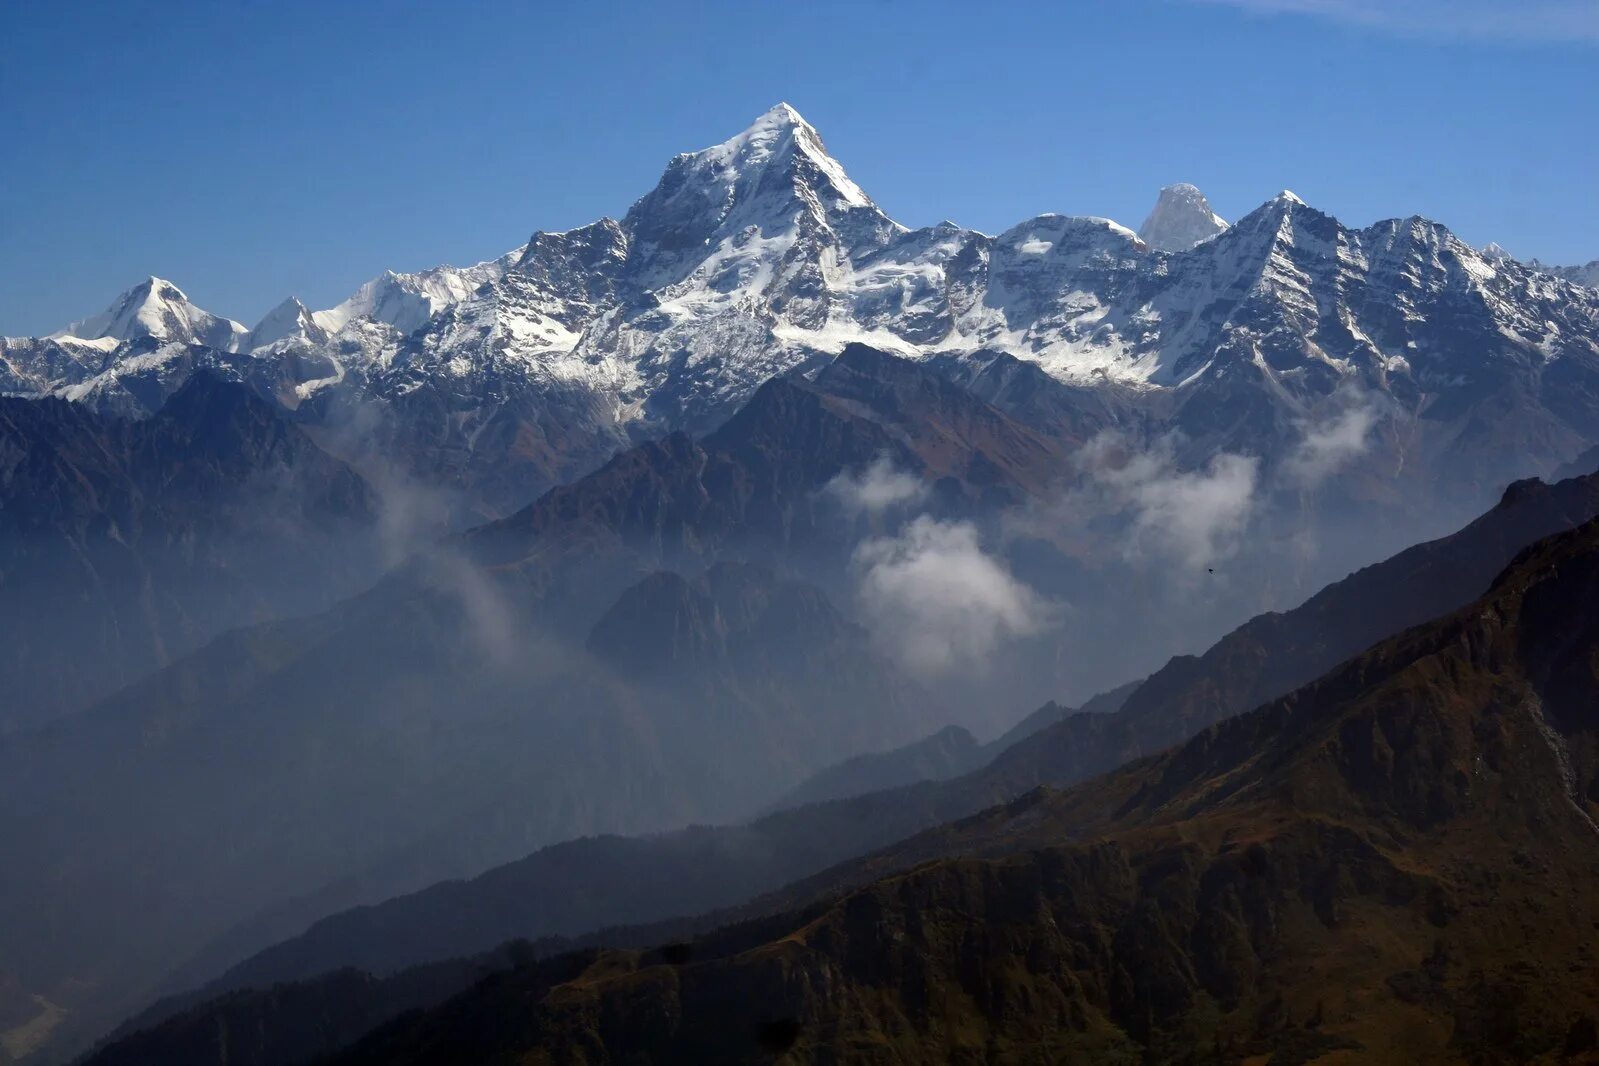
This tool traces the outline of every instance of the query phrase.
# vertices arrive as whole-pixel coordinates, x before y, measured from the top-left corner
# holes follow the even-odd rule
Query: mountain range
[[[656,999],[653,946],[695,938],[707,996],[768,1017],[756,1042],[954,1052],[975,1032],[1022,1057],[1067,1050],[1161,1057],[1181,1033],[1291,1059],[1324,1038],[1389,1049],[1387,1029],[1285,1022],[1261,996],[1274,953],[1344,945],[1227,910],[1250,933],[1169,924],[1216,902],[1199,885],[1237,872],[1211,839],[1285,840],[1295,868],[1252,904],[1302,920],[1296,885],[1410,883],[1365,851],[1349,869],[1320,829],[1337,822],[1379,850],[1413,839],[1424,863],[1453,853],[1412,805],[1386,820],[1360,804],[1376,770],[1333,781],[1319,747],[1326,723],[1368,722],[1368,687],[1432,685],[1418,661],[1480,635],[1508,681],[1558,703],[1545,650],[1518,646],[1518,634],[1588,624],[1563,583],[1517,567],[1516,554],[1599,513],[1599,293],[1584,276],[1476,248],[1416,216],[1352,228],[1285,192],[1229,224],[1193,185],[1168,186],[1138,233],[1107,219],[1044,214],[999,233],[900,225],[864,193],[795,109],[780,104],[728,142],[677,156],[631,209],[474,266],[382,275],[327,311],[286,300],[252,328],[202,310],[159,277],[49,337],[0,339],[0,683],[11,696],[0,718],[0,1049],[54,1066],[160,996],[176,994],[119,1033],[204,1042],[231,1063],[336,1052],[402,1009],[429,1009],[357,1052],[447,1047],[455,1016],[430,1012],[489,966],[533,1004],[529,1030],[481,1029],[505,1053],[665,1058],[708,1048],[695,1003]],[[1011,846],[1082,886],[1086,921],[1164,984],[1120,973],[1074,931],[1039,947],[1066,985],[1009,985],[1012,963],[965,960],[963,974],[1027,1001],[947,998],[949,1033],[919,1006],[855,1010],[908,971],[863,976],[846,945],[861,929],[829,909],[863,891],[885,923],[905,920],[874,885],[924,858],[1005,880],[969,858]],[[1402,799],[1449,793],[1466,832],[1512,827],[1460,799],[1451,738],[1537,717],[1482,701],[1481,661],[1465,654],[1436,687],[1458,720],[1401,708],[1420,732],[1358,748],[1406,774]],[[835,1004],[745,979],[745,952],[784,960],[814,919]],[[1217,777],[1258,798],[1288,779],[1305,804],[1213,805]],[[1052,1045],[1034,1027],[1035,987],[1083,1044]],[[1064,897],[1024,875],[1002,898],[1053,915]],[[1552,724],[1579,775],[1590,743],[1579,715]],[[1504,787],[1549,806],[1518,746]],[[1477,631],[1453,615],[1505,574],[1479,606],[1504,624]],[[684,1028],[642,1035],[635,1020],[666,1001]],[[1586,566],[1580,537],[1538,556]],[[1146,884],[1177,908],[1147,926]],[[549,996],[616,1018],[592,1028]],[[1285,778],[1246,757],[1249,743],[1270,749]],[[1072,848],[1091,837],[1109,847],[1107,865]],[[1424,656],[1399,631],[1432,624]],[[946,883],[912,899],[944,908]],[[935,961],[955,941],[915,941]],[[105,1054],[154,1055],[135,1040]]]
[[[152,277],[101,313],[47,338],[0,341],[0,391],[66,396],[118,414],[149,414],[200,364],[245,381],[303,421],[361,469],[382,462],[461,493],[464,515],[504,515],[633,442],[675,430],[706,433],[776,374],[813,371],[850,341],[966,369],[1002,353],[1037,366],[1056,381],[1123,398],[1143,416],[1125,429],[1150,436],[1181,430],[1189,459],[1225,449],[1284,461],[1296,435],[1346,416],[1351,402],[1369,403],[1384,462],[1428,487],[1465,481],[1481,495],[1518,476],[1544,472],[1592,443],[1599,290],[1496,253],[1482,254],[1436,223],[1415,217],[1351,229],[1285,191],[1228,228],[1191,185],[1167,188],[1140,235],[1107,219],[1042,215],[991,236],[950,223],[912,230],[894,221],[850,179],[811,125],[784,103],[723,144],[673,158],[658,184],[622,215],[563,233],[537,233],[519,250],[476,266],[380,276],[338,307],[315,313],[290,300],[252,330],[194,307],[173,284]]]
[[[673,158],[657,186],[621,216],[564,233],[537,233],[518,250],[475,266],[379,276],[335,308],[313,312],[291,299],[251,329],[195,308],[175,285],[151,277],[108,308],[47,338],[0,340],[0,393],[62,397],[110,416],[147,419],[199,368],[246,385],[318,446],[380,489],[382,526],[409,544],[426,540],[417,509],[461,529],[506,516],[640,443],[712,433],[774,377],[812,378],[854,342],[923,364],[1061,449],[1047,489],[1030,482],[1031,527],[1073,541],[1072,578],[1062,581],[1058,543],[1035,565],[1014,550],[1009,561],[1048,595],[1084,606],[1152,598],[1143,616],[1167,627],[1142,649],[1114,624],[1089,628],[1115,634],[1078,661],[1108,668],[1050,682],[1074,700],[1150,670],[1171,650],[1200,648],[1241,619],[1300,599],[1353,568],[1460,525],[1517,478],[1548,475],[1599,443],[1599,291],[1493,250],[1476,251],[1438,224],[1417,217],[1353,229],[1283,193],[1229,226],[1191,185],[1164,189],[1140,236],[1108,220],[1045,214],[994,237],[948,223],[917,230],[896,223],[850,179],[812,126],[782,104],[726,143]],[[1128,598],[1125,574],[1098,574],[1086,593],[1078,577],[1131,557],[1160,575]],[[1186,579],[1218,569],[1227,579],[1192,597]]]

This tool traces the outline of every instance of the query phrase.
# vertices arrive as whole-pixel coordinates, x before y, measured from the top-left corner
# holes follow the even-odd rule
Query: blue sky
[[[199,305],[249,324],[290,293],[319,308],[336,302],[376,272],[490,258],[523,242],[534,229],[561,229],[624,210],[653,184],[670,155],[726,139],[779,99],[795,104],[869,194],[906,225],[952,220],[993,232],[1040,211],[1108,215],[1136,227],[1162,183],[1194,181],[1226,217],[1240,216],[1285,186],[1352,225],[1418,212],[1445,222],[1474,244],[1497,239],[1518,255],[1571,263],[1599,256],[1599,0],[1132,0],[974,5],[923,0],[570,4],[235,0],[0,1],[0,334],[42,333],[99,308],[151,272],[175,280]]]

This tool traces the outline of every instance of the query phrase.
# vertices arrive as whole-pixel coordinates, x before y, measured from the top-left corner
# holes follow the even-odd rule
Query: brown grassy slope
[[[339,1062],[1013,1062],[1594,1061],[1599,1007],[1599,522],[1526,551],[1480,602],[1386,642],[1294,694],[1206,731],[1175,750],[1065,792],[1047,791],[908,841],[901,852],[867,860],[889,868],[922,850],[929,862],[787,915],[720,932],[667,952],[604,952],[574,976],[547,962],[506,973],[440,1007],[377,1032]]]

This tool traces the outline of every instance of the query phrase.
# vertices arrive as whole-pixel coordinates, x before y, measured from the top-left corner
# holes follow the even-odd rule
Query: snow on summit
[[[818,132],[793,108],[784,102],[764,113],[750,127],[724,142],[699,151],[678,155],[671,161],[656,187],[634,204],[621,223],[630,238],[630,270],[645,289],[665,288],[697,273],[725,284],[731,262],[716,266],[717,259],[745,264],[754,259],[780,258],[801,227],[832,228],[839,215],[858,208],[885,218],[839,163],[828,155]],[[764,250],[747,249],[753,235],[772,244]],[[766,280],[758,268],[751,268],[745,280]],[[701,258],[702,247],[716,248],[711,257]]]
[[[110,307],[98,314],[71,324],[51,336],[91,340],[111,339],[126,341],[148,336],[157,340],[202,344],[230,351],[248,331],[239,323],[213,315],[193,305],[182,291],[169,281],[152,276],[119,296]]]
[[[271,311],[255,326],[242,346],[247,350],[263,348],[285,340],[325,341],[328,335],[315,321],[312,313],[297,297],[290,297]]]
[[[744,132],[726,142],[696,154],[710,160],[739,161],[735,169],[746,170],[752,165],[780,158],[786,150],[802,154],[822,172],[830,188],[845,205],[861,207],[873,206],[871,200],[847,175],[842,166],[828,154],[819,134],[790,104],[782,102],[762,115]]]
[[[726,141],[672,157],[657,182],[622,215],[559,233],[541,231],[512,253],[470,267],[381,274],[333,309],[314,312],[287,300],[251,331],[194,307],[175,285],[153,277],[122,296],[110,309],[63,332],[80,339],[77,354],[40,342],[9,344],[0,387],[50,393],[95,377],[94,395],[111,395],[139,352],[116,347],[137,338],[251,354],[248,368],[285,396],[341,389],[388,401],[431,389],[461,428],[485,423],[504,404],[577,405],[616,434],[712,426],[772,375],[811,368],[855,341],[916,358],[986,359],[1003,352],[1067,383],[1146,390],[1184,387],[1212,376],[1263,375],[1280,389],[1319,388],[1357,374],[1427,373],[1453,380],[1463,350],[1477,360],[1590,351],[1599,295],[1508,260],[1491,262],[1425,219],[1349,230],[1286,191],[1230,226],[1192,184],[1167,185],[1138,233],[1107,219],[1045,213],[994,236],[951,223],[911,230],[886,215],[828,152],[820,133],[788,103],[779,103]],[[1470,345],[1432,346],[1429,320],[1481,323]],[[1444,305],[1467,298],[1487,316]],[[133,388],[123,398],[134,408],[150,393]],[[170,377],[187,365],[172,348]]]
[[[1153,249],[1171,252],[1184,251],[1226,230],[1229,224],[1213,211],[1201,191],[1192,184],[1176,183],[1161,190],[1156,204],[1138,232],[1139,237]]]

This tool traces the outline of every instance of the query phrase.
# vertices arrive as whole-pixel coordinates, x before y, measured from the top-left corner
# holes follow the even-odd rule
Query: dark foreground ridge
[[[1169,1062],[1307,1061],[1339,1049],[1371,1061],[1516,1061],[1594,1058],[1599,998],[1599,713],[1599,522],[1527,550],[1478,603],[1387,641],[1291,695],[1203,732],[1176,750],[1066,792],[1046,790],[905,844],[924,864],[785,914],[654,951],[599,951],[532,963],[491,977],[440,1007],[396,1020],[332,1062],[355,1064],[824,1061]]]
[[[649,921],[701,907],[722,907],[942,820],[961,817],[1041,784],[1066,785],[1089,776],[1095,757],[1107,768],[1161,746],[1160,738],[1178,732],[1179,738],[1304,683],[1375,639],[1467,602],[1528,542],[1599,513],[1599,479],[1589,477],[1550,486],[1530,481],[1513,487],[1498,506],[1454,536],[1418,546],[1328,588],[1294,611],[1255,619],[1199,658],[1178,658],[1143,684],[1120,714],[1069,715],[1016,744],[986,768],[956,781],[922,785],[774,814],[745,828],[699,829],[647,838],[602,838],[559,845],[468,882],[457,882],[325,920],[304,935],[243,964],[225,978],[220,987],[268,986],[351,963],[381,974],[432,958],[476,951],[515,936],[545,936],[620,922]],[[911,848],[889,848],[865,864],[847,864],[749,904],[701,919],[598,934],[595,943],[636,944],[692,934],[720,923],[756,920],[930,856],[916,849],[941,839],[939,830]],[[310,1039],[305,1052],[332,1050],[347,1030],[311,1029],[296,1019],[307,1003],[276,992],[232,994],[205,1006],[169,1004],[143,1024],[181,1012],[141,1040],[193,1040],[227,1020],[229,1032],[286,1026]],[[410,1004],[387,982],[373,982],[362,993],[394,1012]],[[449,994],[460,971],[429,966],[436,998]],[[637,887],[599,898],[580,889],[593,882]],[[265,1062],[231,1041],[222,1051],[233,1062]],[[298,994],[316,1002],[316,981]],[[115,1047],[105,1062],[127,1061]]]

